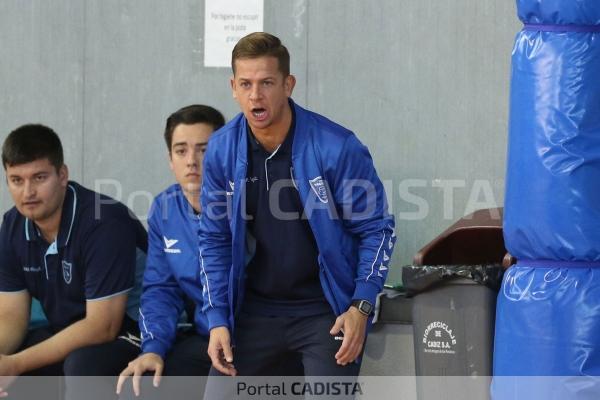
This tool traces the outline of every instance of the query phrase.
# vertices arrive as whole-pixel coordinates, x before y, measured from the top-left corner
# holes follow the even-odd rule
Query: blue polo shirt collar
[[[77,194],[73,185],[69,184],[66,191],[65,198],[63,202],[60,226],[56,243],[58,247],[65,247],[68,245],[73,227],[77,208]],[[41,239],[42,236],[38,228],[32,220],[25,218],[25,234],[27,242]]]

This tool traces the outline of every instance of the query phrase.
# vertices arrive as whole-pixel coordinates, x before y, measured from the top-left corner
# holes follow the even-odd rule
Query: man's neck
[[[189,204],[193,209],[195,213],[200,213],[201,208],[200,201],[200,193],[198,192],[192,192],[184,190],[183,192],[184,196]]]
[[[284,107],[283,114],[279,121],[275,122],[265,129],[257,129],[251,126],[250,126],[255,137],[267,152],[271,153],[276,150],[278,146],[282,144],[286,137],[290,129],[292,122],[292,116],[293,116],[291,108],[289,104]]]
[[[59,232],[61,222],[62,212],[62,203],[61,207],[54,213],[50,216],[42,220],[38,220],[34,221],[42,236],[46,242],[51,244],[57,239]]]
[[[54,222],[49,223],[43,222],[35,222],[42,236],[47,243],[53,243],[56,239],[58,235],[59,228],[54,226]],[[58,220],[60,223],[60,218]],[[60,217],[60,213],[59,216]]]

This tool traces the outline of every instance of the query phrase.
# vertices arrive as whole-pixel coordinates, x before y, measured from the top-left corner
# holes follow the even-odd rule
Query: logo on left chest
[[[62,263],[62,268],[63,276],[65,283],[70,284],[72,280],[72,263],[63,260]]]
[[[328,199],[327,190],[325,184],[325,182],[321,176],[319,176],[311,180],[309,180],[310,185],[313,191],[317,196],[320,201],[325,204],[328,203]]]
[[[165,245],[164,252],[166,253],[170,253],[177,254],[181,253],[181,250],[177,248],[173,248],[173,246],[180,240],[176,239],[168,239],[167,237],[163,236],[164,241]]]

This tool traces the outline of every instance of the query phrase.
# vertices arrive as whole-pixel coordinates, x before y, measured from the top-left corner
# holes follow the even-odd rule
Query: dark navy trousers
[[[342,343],[340,336],[332,336],[329,332],[335,322],[336,318],[333,313],[306,317],[268,317],[241,313],[237,319],[235,331],[234,364],[240,376],[358,376],[360,365],[356,363],[341,366],[336,363],[335,355],[339,349]],[[217,371],[212,370],[211,374]]]

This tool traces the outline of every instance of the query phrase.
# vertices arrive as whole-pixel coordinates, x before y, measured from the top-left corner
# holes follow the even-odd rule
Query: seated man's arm
[[[137,231],[134,223],[126,218],[111,218],[106,219],[86,233],[81,239],[82,263],[81,268],[85,268],[84,292],[87,299],[85,305],[85,317],[73,323],[50,338],[10,357],[16,375],[64,360],[72,351],[87,346],[109,342],[115,339],[121,328],[127,303],[127,294],[134,285]]]
[[[18,349],[26,335],[30,316],[31,298],[27,290],[22,290],[15,292],[4,292],[0,293],[0,354],[4,355],[13,353]]]
[[[64,360],[71,352],[81,347],[108,342],[115,339],[121,327],[127,299],[127,294],[121,294],[107,299],[87,301],[85,318],[74,323],[43,342],[10,356],[14,362],[14,370],[16,376],[32,370]]]
[[[10,240],[15,236],[14,229],[14,223],[5,215],[0,226],[0,355],[12,354],[18,349],[26,335],[30,316],[31,297],[26,287],[22,269],[23,262],[17,256],[14,245]]]
[[[184,308],[184,293],[172,271],[164,252],[162,219],[169,211],[162,211],[162,199],[159,197],[154,201],[149,214],[148,225],[148,251],[144,276],[143,290],[140,301],[140,315],[139,324],[142,342],[141,346],[142,352],[139,357],[132,361],[128,365],[121,373],[117,383],[117,393],[120,394],[124,383],[128,376],[133,376],[133,388],[137,397],[140,393],[140,380],[142,375],[149,371],[154,371],[154,386],[159,385],[167,352],[171,350],[176,336],[178,319]],[[180,264],[179,268],[189,268],[194,266]]]
[[[178,319],[184,308],[184,293],[172,271],[164,250],[163,218],[171,211],[162,209],[162,198],[157,198],[152,205],[148,221],[148,250],[144,275],[143,291],[140,300],[140,317],[139,324],[142,342],[142,353],[157,353],[163,360],[175,341]],[[196,266],[180,263],[179,268],[188,268],[192,269]],[[165,237],[170,237],[167,233]]]

